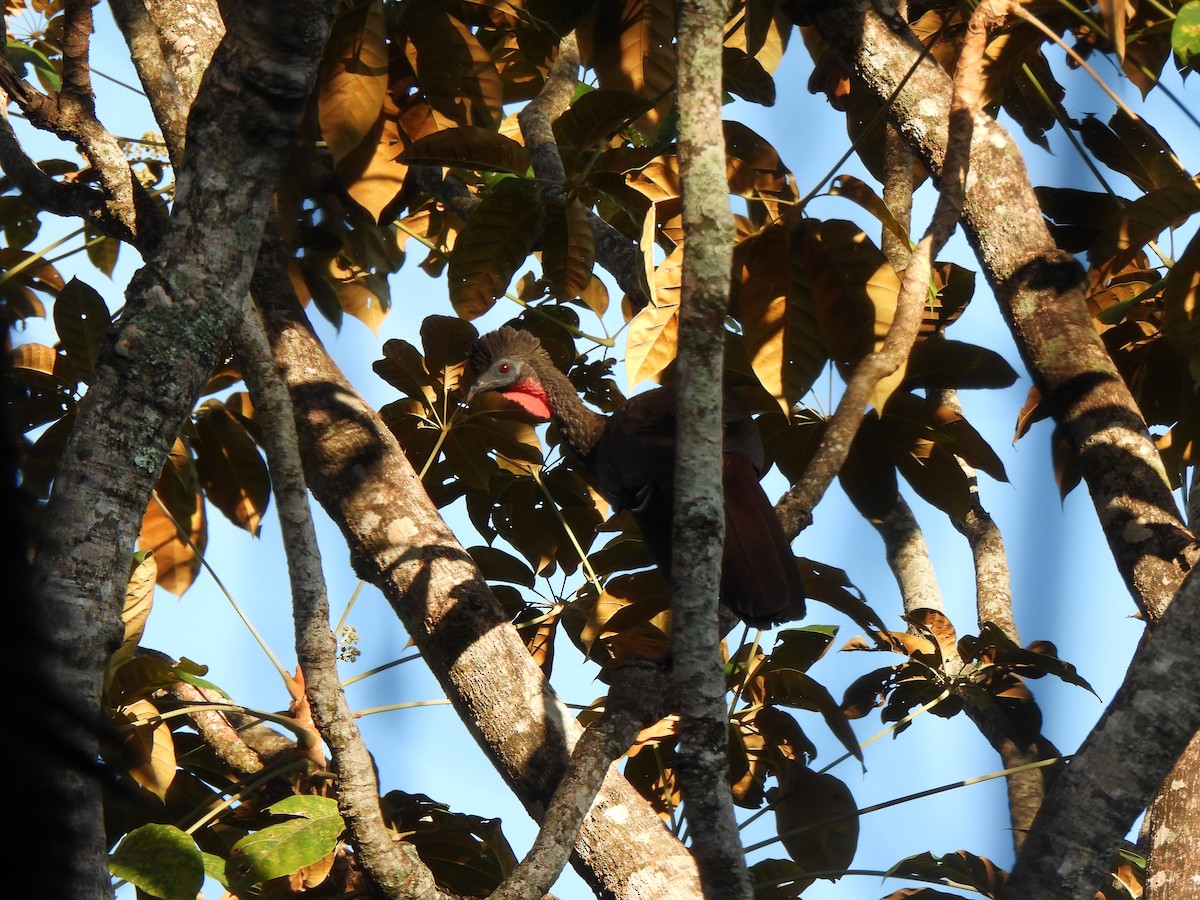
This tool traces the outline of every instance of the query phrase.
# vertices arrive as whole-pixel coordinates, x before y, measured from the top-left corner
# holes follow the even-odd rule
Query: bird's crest
[[[531,359],[544,352],[537,337],[528,332],[518,330],[508,326],[504,326],[477,339],[470,349],[468,359],[472,372],[477,376],[486,371],[495,360],[508,356],[517,356]]]

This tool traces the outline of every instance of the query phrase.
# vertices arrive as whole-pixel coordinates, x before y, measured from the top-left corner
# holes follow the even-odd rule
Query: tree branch
[[[234,345],[239,367],[248,386],[263,433],[292,592],[297,656],[314,724],[330,750],[333,769],[337,776],[336,798],[359,861],[380,893],[395,900],[441,897],[433,876],[409,843],[395,841],[382,816],[374,764],[343,692],[336,664],[337,643],[329,627],[330,614],[315,527],[301,463],[292,402],[275,364],[259,311],[248,298],[243,311],[243,328],[235,330]]]
[[[728,5],[721,0],[702,0],[680,6],[678,28],[678,86],[680,179],[686,249],[683,260],[676,390],[677,422],[671,577],[671,651],[673,693],[680,715],[679,780],[705,897],[750,898],[753,894],[727,782],[728,732],[725,677],[719,654],[718,605],[725,513],[722,487],[724,319],[728,305],[734,224],[729,206],[721,110],[722,29]]]
[[[1117,842],[1146,807],[1174,763],[1200,728],[1200,603],[1200,578],[1194,573],[1187,578],[1159,623],[1145,635],[1122,685],[1103,716],[1050,791],[1042,811],[1029,834],[1002,896],[1024,900],[1069,900],[1091,894],[1104,880]],[[1130,747],[1137,747],[1137,765],[1127,764]]]
[[[75,699],[81,708],[76,720],[62,724],[64,737],[88,758],[96,757],[96,735],[88,726],[98,713],[103,666],[123,634],[121,618],[132,543],[154,482],[182,422],[187,417],[237,315],[272,193],[307,99],[335,4],[311,0],[281,7],[242,6],[194,111],[192,136],[169,229],[130,286],[120,331],[106,343],[79,417],[66,446],[39,537],[34,576],[47,631],[56,641],[48,675],[53,693]],[[99,782],[79,773],[65,773],[79,852],[72,856],[73,897],[106,896],[109,886]]]

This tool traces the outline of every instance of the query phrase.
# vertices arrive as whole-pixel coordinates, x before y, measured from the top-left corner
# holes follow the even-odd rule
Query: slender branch
[[[147,97],[151,99],[172,162],[177,165],[181,162],[186,139],[187,109],[194,95],[185,102],[173,72],[163,52],[158,33],[144,0],[113,0],[110,4],[114,18],[124,37],[130,51],[132,60]]]
[[[293,294],[286,272],[288,252],[279,242],[267,241],[260,252],[254,279],[255,299],[263,309],[274,352],[294,403],[308,482],[316,498],[343,530],[357,575],[382,590],[467,727],[532,816],[540,820],[563,774],[582,729],[550,687],[468,556],[429,499],[394,436],[340,372],[319,343]],[[666,832],[650,808],[617,773],[610,773],[595,807],[587,816],[576,848],[577,870],[604,896],[627,896],[632,882],[655,886],[644,895],[661,898],[694,896],[699,891],[694,863],[685,849]]]
[[[1075,450],[1114,559],[1138,605],[1149,619],[1159,616],[1200,552],[1193,536],[1182,526],[1158,452],[1137,406],[1093,326],[1084,301],[1082,272],[1073,257],[1057,250],[1049,234],[1020,156],[1010,136],[986,115],[979,114],[971,151],[973,169],[990,177],[971,179],[963,212],[964,225],[1024,359],[1055,418]],[[878,14],[872,4],[862,1],[821,5],[813,15],[813,26],[880,101],[898,91],[890,116],[935,175],[942,173],[947,147],[944,125],[950,110],[952,84],[938,64],[924,58],[924,49],[907,28]]]
[[[553,122],[569,107],[576,87],[580,62],[579,48],[573,32],[561,39],[555,61],[550,70],[542,90],[517,115],[525,145],[531,156],[533,170],[538,180],[538,195],[544,203],[562,196],[566,174],[553,132]]]
[[[291,399],[276,367],[259,311],[248,299],[242,314],[243,327],[235,332],[234,345],[240,369],[250,390],[264,439],[292,589],[297,657],[304,676],[304,687],[315,725],[330,750],[332,766],[337,775],[337,800],[359,860],[381,893],[390,898],[439,897],[431,871],[421,863],[411,845],[395,842],[382,817],[373,762],[342,689],[336,663],[337,645],[329,626],[330,612],[312,514],[302,468]]]

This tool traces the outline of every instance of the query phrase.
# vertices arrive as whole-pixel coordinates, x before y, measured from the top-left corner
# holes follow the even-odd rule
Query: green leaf
[[[58,295],[54,303],[53,318],[60,340],[69,360],[76,369],[86,377],[93,373],[101,346],[111,323],[111,316],[103,299],[96,290],[77,278],[72,278]]]
[[[191,836],[172,825],[149,824],[128,832],[109,858],[109,867],[112,874],[133,884],[142,892],[163,900],[194,900],[204,885],[205,869],[202,854]]]
[[[1195,66],[1195,60],[1200,53],[1200,0],[1192,0],[1178,10],[1171,34],[1171,46],[1183,66]]]
[[[251,886],[278,877],[290,875],[320,860],[336,848],[338,839],[345,827],[335,799],[306,795],[288,797],[268,808],[269,813],[291,817],[242,838],[233,847],[225,870],[230,884],[238,894]]]

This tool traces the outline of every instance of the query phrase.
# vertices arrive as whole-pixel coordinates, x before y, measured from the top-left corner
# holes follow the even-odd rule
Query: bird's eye
[[[511,364],[507,362],[501,362],[497,367],[497,371],[502,375],[506,375],[510,373],[512,368]]]

